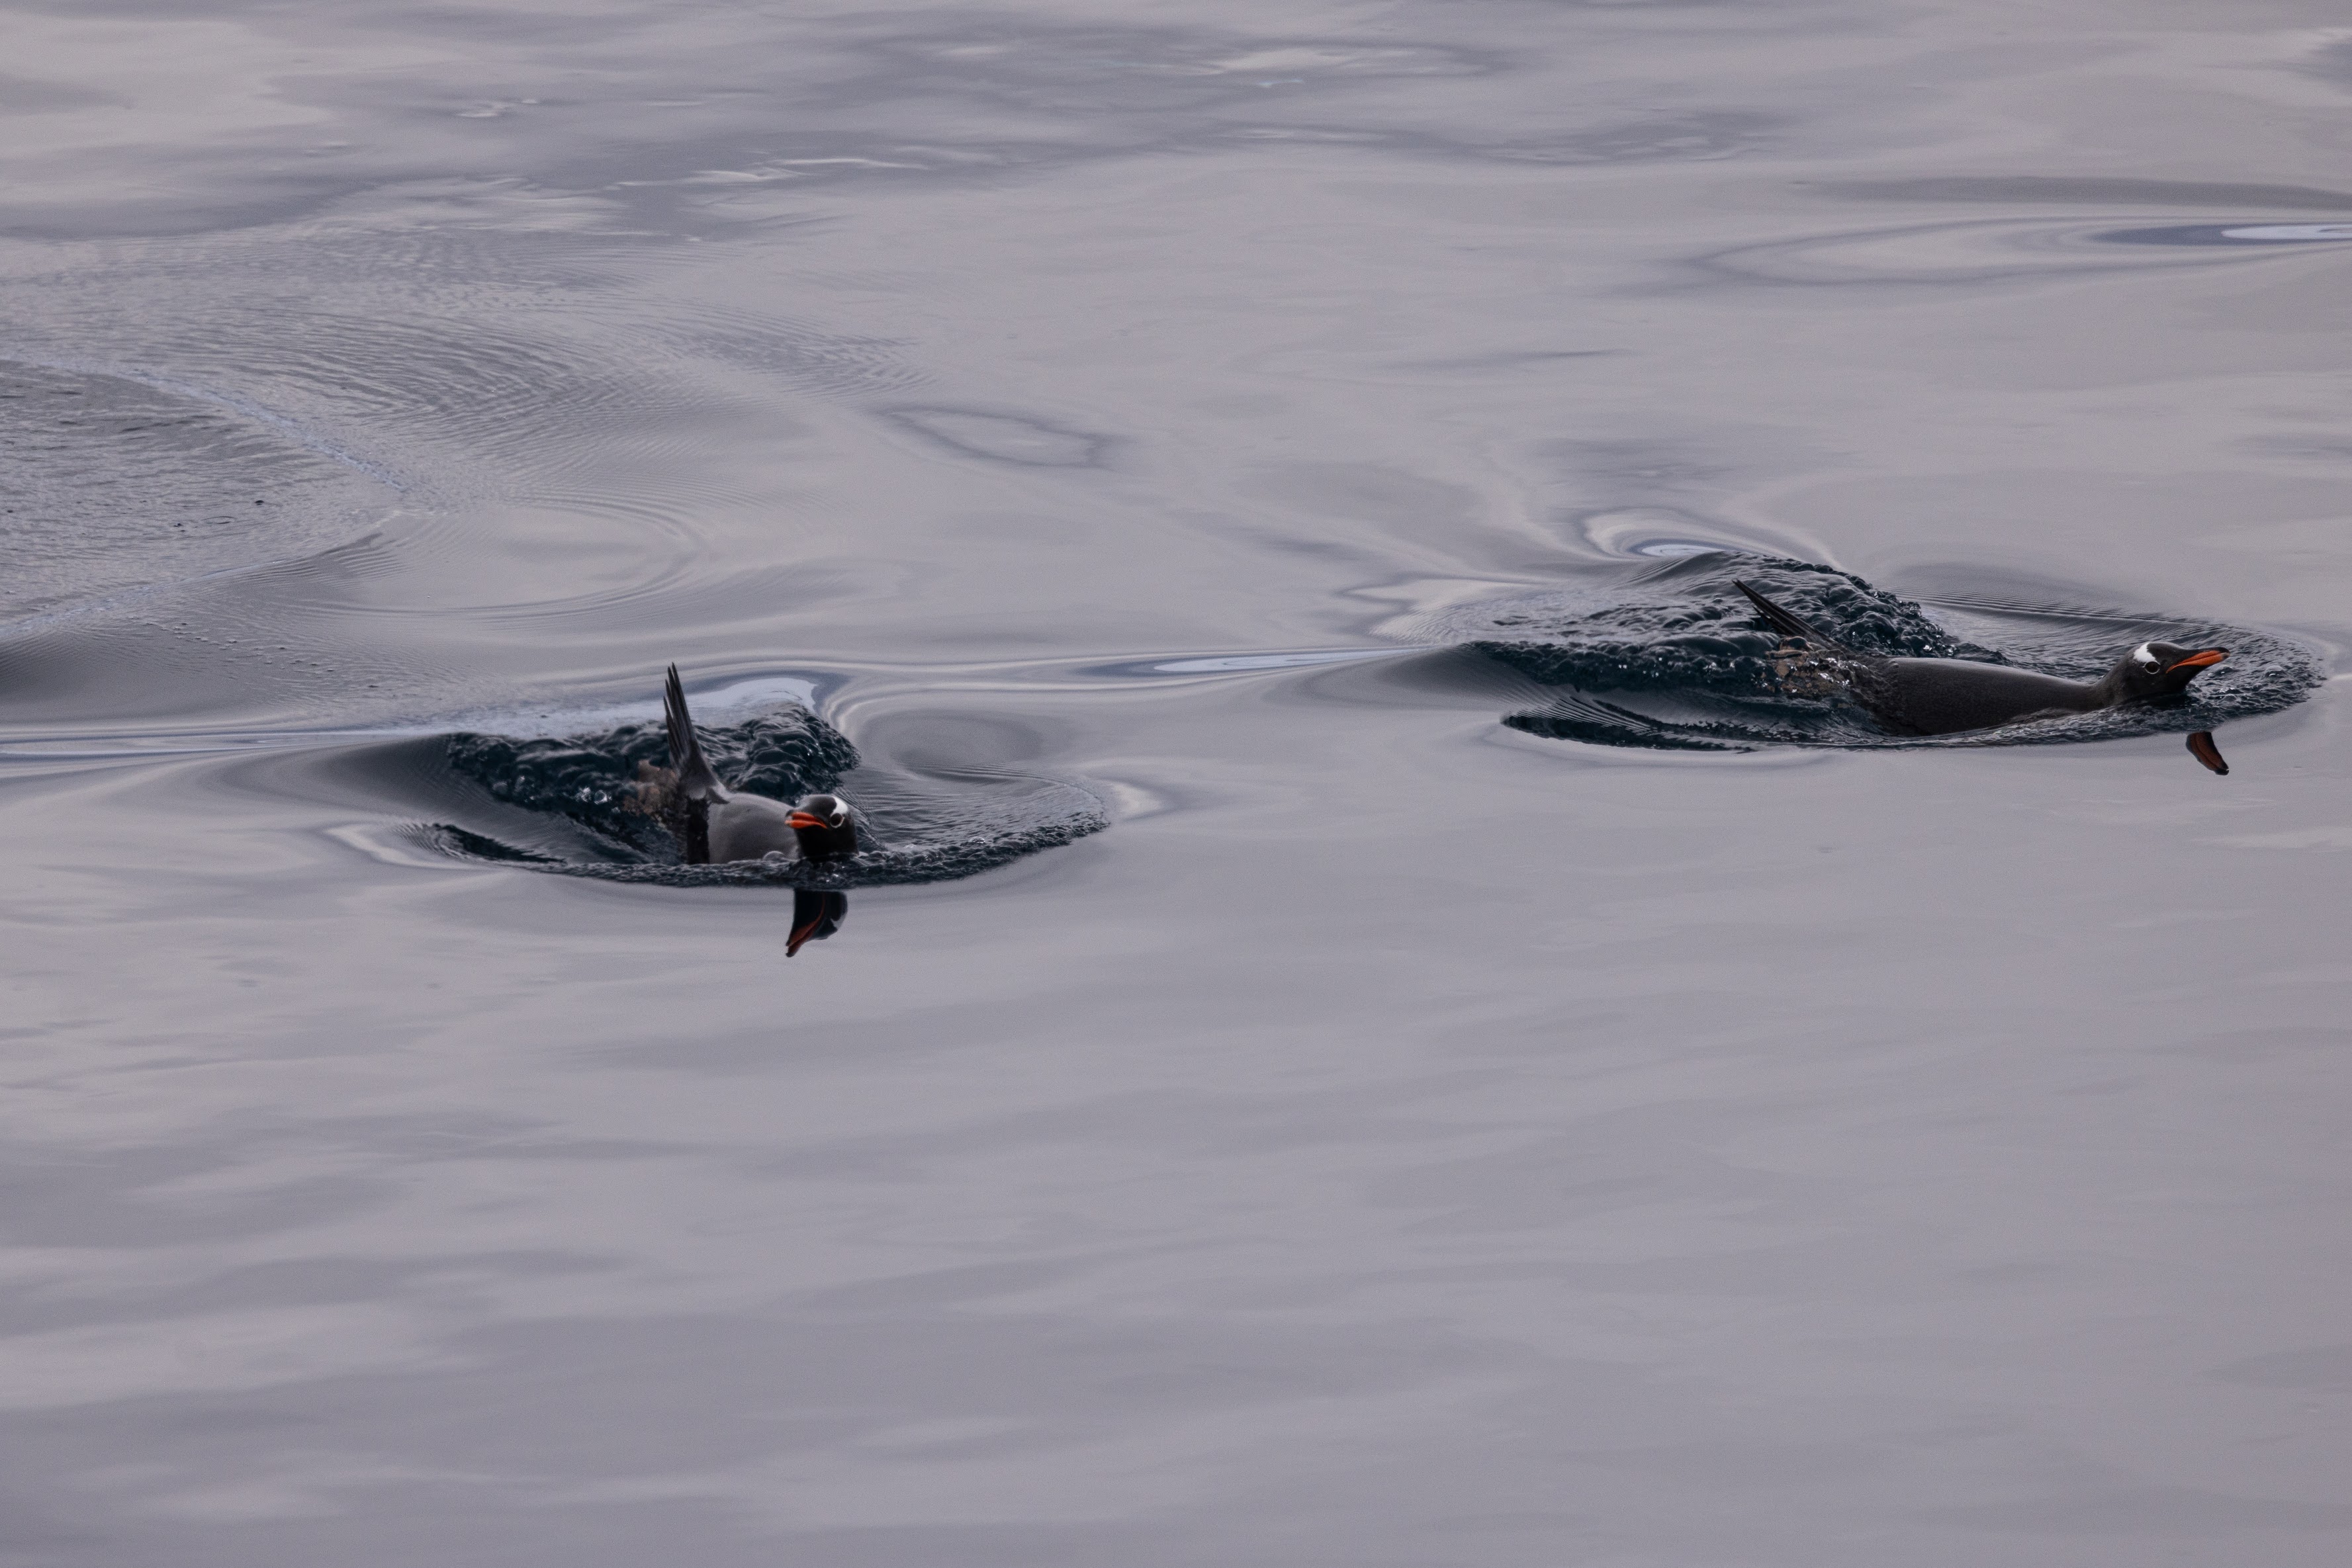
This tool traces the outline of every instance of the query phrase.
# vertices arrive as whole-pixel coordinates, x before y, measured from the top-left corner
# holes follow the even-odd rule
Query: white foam
[[[2222,238],[2263,242],[2284,242],[2337,240],[2352,240],[2352,224],[2307,224],[2244,226],[2222,230]]]

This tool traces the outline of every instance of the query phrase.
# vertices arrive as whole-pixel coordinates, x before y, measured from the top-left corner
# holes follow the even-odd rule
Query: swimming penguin
[[[1803,646],[1784,649],[1783,674],[1839,685],[1889,729],[1911,735],[1939,735],[2099,710],[2133,700],[2180,694],[2200,673],[2228,657],[2224,648],[2192,649],[2153,641],[2132,649],[2102,680],[2086,684],[2007,666],[1972,661],[1873,655],[1846,648],[1742,582],[1734,582],[1776,632]]]
[[[694,864],[758,860],[775,852],[821,864],[848,859],[857,851],[856,818],[849,805],[832,794],[809,795],[797,808],[756,794],[730,794],[719,783],[696,737],[676,664],[667,669],[665,701],[667,735],[686,863]]]

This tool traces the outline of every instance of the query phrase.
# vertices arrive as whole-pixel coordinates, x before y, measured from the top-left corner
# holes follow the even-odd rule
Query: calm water
[[[7,10],[0,204],[0,854],[8,862],[0,986],[0,1563],[97,1568],[826,1564],[826,1568],[1624,1568],[2339,1563],[2352,1545],[2346,935],[2352,730],[2329,677],[2352,643],[2351,32],[2340,4],[1496,4],[700,7],[634,4],[318,6],[79,1]],[[1504,724],[1549,700],[1528,668],[1456,649],[1509,605],[1584,605],[1696,546],[1830,564],[1908,599],[1955,640],[2099,663],[2148,623],[2237,627],[2316,681],[2220,727],[2221,779],[2162,724],[2054,745],[1667,751]],[[806,702],[856,754],[843,788],[962,878],[852,889],[842,929],[786,960],[792,891],[544,873],[587,829],[451,752],[446,735],[624,744],[676,659],[715,732]]]

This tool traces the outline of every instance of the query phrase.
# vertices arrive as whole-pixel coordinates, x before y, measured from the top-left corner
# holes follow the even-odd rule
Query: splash
[[[645,789],[645,769],[667,767],[668,747],[660,725],[638,722],[597,734],[536,739],[467,732],[442,741],[431,796],[457,820],[419,824],[410,836],[450,856],[605,880],[672,886],[761,885],[832,890],[966,877],[1100,831],[1109,821],[1099,800],[1075,786],[1024,775],[976,772],[944,778],[866,766],[848,738],[802,706],[769,712],[733,727],[698,728],[706,753],[730,789],[793,802],[816,792],[840,792],[858,809],[866,831],[859,853],[849,862],[818,866],[782,858],[707,865],[683,864],[678,843]]]
[[[1554,694],[1546,705],[1507,716],[1509,727],[1552,738],[1657,749],[1742,750],[1778,746],[1855,747],[2046,744],[2203,729],[2293,706],[2326,677],[2312,652],[2278,635],[2208,622],[2069,607],[1973,601],[1925,607],[1828,566],[1717,550],[1454,611],[1439,628],[1450,639],[1505,664]],[[2127,648],[2147,639],[2231,648],[2231,656],[2180,696],[1941,737],[1893,734],[1841,690],[1794,691],[1773,655],[1780,643],[1733,586],[1742,579],[1855,651],[1885,656],[1979,660],[2079,680],[2098,679]]]

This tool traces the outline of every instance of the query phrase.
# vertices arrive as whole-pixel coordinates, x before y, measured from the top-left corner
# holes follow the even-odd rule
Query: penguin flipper
[[[724,801],[728,797],[700,748],[687,704],[677,667],[673,664],[667,668],[665,695],[665,715],[671,764],[677,777],[677,789],[682,798],[694,802]]]
[[[1841,649],[1841,644],[1789,611],[1766,598],[1744,581],[1735,580],[1734,586],[1748,599],[1773,630],[1785,638],[1802,639],[1817,650],[1829,651]]]

